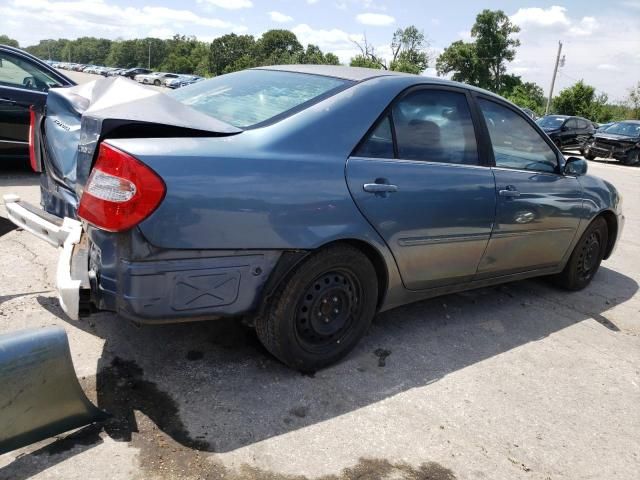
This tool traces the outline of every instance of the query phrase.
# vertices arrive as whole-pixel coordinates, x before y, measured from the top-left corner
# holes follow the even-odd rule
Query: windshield
[[[566,119],[566,117],[558,116],[545,116],[537,121],[538,125],[544,128],[560,128]]]
[[[605,129],[604,132],[614,134],[631,137],[636,137],[640,136],[640,124],[636,123],[626,122],[620,122],[612,125]]]
[[[184,104],[218,119],[240,128],[250,127],[268,120],[322,96],[329,95],[352,84],[350,81],[329,77],[299,73],[257,69],[259,70],[247,70],[219,76],[205,81],[198,82],[168,94]]]

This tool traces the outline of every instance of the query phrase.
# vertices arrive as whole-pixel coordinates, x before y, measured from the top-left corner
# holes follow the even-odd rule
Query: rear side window
[[[576,119],[569,119],[565,124],[564,126],[568,129],[577,129],[578,127],[578,123]]]
[[[501,167],[553,173],[557,171],[557,161],[555,153],[542,137],[523,117],[512,110],[494,102],[479,98],[479,104],[488,128],[493,149],[496,166]]]
[[[375,158],[394,158],[393,137],[389,115],[385,115],[379,122],[377,126],[361,144],[354,153],[355,156]]]
[[[466,97],[463,93],[433,89],[426,89],[413,91],[396,103],[392,109],[398,153],[398,158],[403,159],[446,163],[467,164],[475,165],[479,164],[474,128]]]
[[[350,80],[301,73],[255,69],[237,72],[220,76],[167,93],[182,103],[206,114],[240,128],[250,127],[267,121],[292,110],[330,95],[353,84]]]
[[[433,89],[421,89],[409,93],[394,104],[391,110],[397,150],[397,159],[475,165],[479,164],[475,134],[472,120],[466,97],[463,93]],[[354,153],[358,156],[380,158],[394,158],[393,138],[390,118],[387,114]]]

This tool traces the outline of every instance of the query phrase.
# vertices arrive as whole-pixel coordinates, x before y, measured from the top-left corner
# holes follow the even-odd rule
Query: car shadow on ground
[[[547,336],[588,319],[594,319],[611,333],[619,330],[607,317],[607,311],[631,298],[639,290],[636,281],[603,266],[591,286],[580,292],[569,293],[557,289],[542,280],[525,281],[450,295],[416,303],[378,315],[368,334],[356,349],[341,363],[311,375],[303,375],[287,368],[271,357],[259,343],[254,333],[233,319],[201,323],[139,327],[111,314],[100,314],[75,323],[61,313],[56,299],[51,296],[38,297],[42,306],[72,324],[105,340],[96,378],[85,385],[100,407],[114,416],[104,424],[104,432],[117,441],[135,442],[137,428],[135,410],[143,413],[157,427],[185,448],[210,452],[227,452],[349,413],[411,389],[433,383],[451,373]],[[38,469],[47,468],[41,459],[33,464]],[[23,467],[28,461],[24,456],[17,460]],[[0,476],[11,472],[10,464]],[[451,402],[463,401],[452,397]]]

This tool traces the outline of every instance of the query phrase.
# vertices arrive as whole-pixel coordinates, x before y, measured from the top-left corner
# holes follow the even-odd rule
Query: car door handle
[[[390,184],[382,183],[370,183],[365,185],[364,183],[363,188],[365,192],[374,193],[393,193],[398,191],[398,186]]]
[[[2,103],[10,105],[15,105],[18,103],[14,100],[12,100],[8,98],[0,97],[0,103]]]
[[[504,189],[502,189],[498,192],[500,196],[508,198],[515,198],[520,196],[520,192],[514,187],[512,186],[508,186]]]

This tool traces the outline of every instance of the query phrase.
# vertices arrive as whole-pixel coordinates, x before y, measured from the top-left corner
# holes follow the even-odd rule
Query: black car
[[[640,163],[640,120],[629,120],[615,123],[604,130],[596,133],[590,142],[586,145],[584,153],[585,158],[592,160],[598,157],[617,159],[626,165],[636,165]]]
[[[152,73],[152,70],[150,70],[145,68],[135,67],[137,68],[132,68],[128,69],[121,73],[121,75],[131,79],[134,79],[135,76],[141,74],[147,74]]]
[[[596,130],[591,122],[584,118],[575,116],[555,115],[548,115],[536,121],[539,125],[556,145],[560,150],[575,149],[582,151],[585,145],[591,138]]]
[[[0,44],[0,161],[12,159],[25,160],[29,158],[29,130],[31,119],[30,106],[40,109],[44,106],[48,90],[53,87],[70,86],[76,85],[73,81],[59,72],[43,61],[19,49]]]

